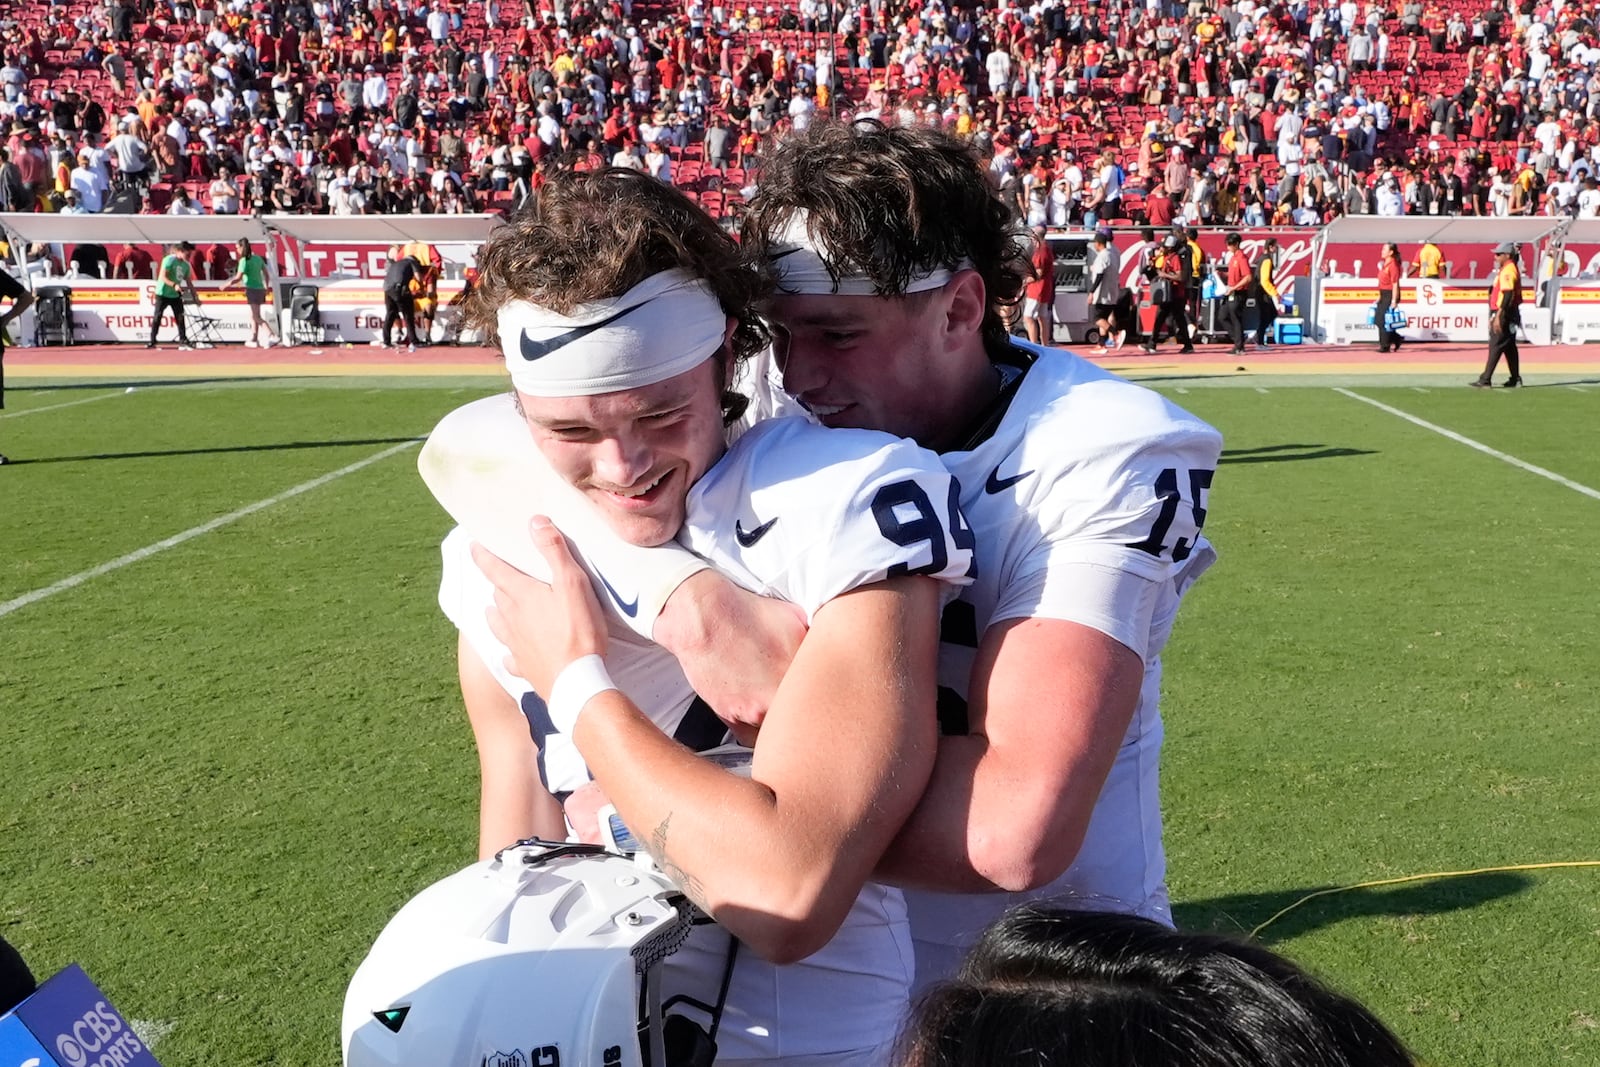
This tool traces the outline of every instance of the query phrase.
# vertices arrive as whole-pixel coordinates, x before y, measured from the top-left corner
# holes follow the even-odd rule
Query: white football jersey
[[[1025,894],[907,893],[918,956],[918,985],[947,976],[983,928],[1020,899],[1068,898],[1077,906],[1136,913],[1170,924],[1157,781],[1162,728],[1159,712],[1160,659],[1183,592],[1216,558],[1201,531],[1222,441],[1217,430],[1156,394],[1067,353],[1018,343],[1021,372],[1006,366],[1010,383],[985,426],[963,448],[940,457],[960,483],[961,511],[972,527],[978,564],[975,579],[944,612],[939,672],[941,725],[947,733],[962,733],[976,648],[989,627],[1011,619],[1034,617],[1069,620],[1101,631],[1142,656],[1145,680],[1129,730],[1097,805],[1077,860],[1048,888]]]
[[[971,534],[959,511],[955,481],[934,455],[913,443],[870,431],[829,431],[801,419],[774,419],[758,424],[737,439],[723,458],[691,489],[681,541],[749,590],[797,604],[808,616],[839,593],[903,573],[929,574],[953,588],[968,582],[973,563]],[[746,952],[739,954],[718,1039],[718,1062],[757,1061],[857,1052],[862,1062],[881,1062],[908,1007],[913,958],[903,896],[894,889],[868,883],[836,936],[824,949],[798,964],[778,968]],[[470,536],[458,527],[444,541],[440,605],[527,717],[540,753],[540,774],[553,793],[568,792],[590,779],[570,739],[555,732],[537,693],[503,666],[507,651],[486,626],[494,589],[470,560]],[[694,696],[671,654],[613,627],[606,661],[616,682],[657,725],[697,751],[725,742],[724,725]],[[666,962],[666,991],[714,1004],[727,957],[729,936],[716,927],[704,927]],[[613,599],[619,595],[597,574]]]

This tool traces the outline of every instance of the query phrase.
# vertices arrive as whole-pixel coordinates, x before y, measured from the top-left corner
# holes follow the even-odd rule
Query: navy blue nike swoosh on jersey
[[[747,532],[742,527],[740,521],[736,519],[735,530],[735,536],[740,545],[746,548],[752,547],[761,540],[776,522],[776,517],[767,522]]]
[[[1031,470],[1022,472],[1010,477],[1004,478],[999,478],[999,470],[998,465],[991,473],[985,483],[985,493],[992,495],[1000,493],[1010,488],[1035,472]]]
[[[525,361],[532,362],[539,360],[595,331],[620,319],[643,305],[639,304],[620,312],[599,322],[571,329],[555,336],[541,341],[535,341],[528,336],[526,328],[523,330],[520,345],[520,354]]]
[[[622,597],[603,575],[597,575],[600,581],[624,615],[630,618],[636,617],[638,606],[638,600],[637,596],[631,601],[625,601]]]

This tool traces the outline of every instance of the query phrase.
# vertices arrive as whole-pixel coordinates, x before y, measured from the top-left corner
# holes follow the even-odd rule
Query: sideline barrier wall
[[[1562,344],[1580,344],[1600,342],[1600,281],[1558,280],[1554,314],[1556,336]]]
[[[1405,340],[1487,343],[1489,330],[1488,293],[1492,285],[1487,281],[1430,281],[1413,279],[1402,281],[1400,307],[1411,323],[1399,335]],[[1378,328],[1367,323],[1368,312],[1379,296],[1377,279],[1331,278],[1322,280],[1316,315],[1316,339],[1328,343],[1378,343]],[[1529,285],[1523,290],[1522,329],[1529,343],[1543,345],[1552,343],[1552,310],[1536,306],[1535,290]]]
[[[154,307],[154,282],[149,280],[106,280],[83,278],[49,278],[48,284],[71,288],[76,343],[147,343]],[[381,338],[384,304],[381,282],[366,278],[328,279],[301,278],[293,283],[318,287],[319,307],[327,344],[365,344]],[[217,282],[196,282],[204,313],[218,320],[218,331],[225,344],[242,344],[250,335],[250,311],[243,289],[222,290]],[[433,334],[435,341],[444,338],[446,324],[455,313],[445,305],[464,288],[460,281],[441,280],[438,287],[440,311],[436,316]],[[14,324],[12,337],[20,343],[32,344],[36,312],[30,307]],[[275,316],[282,336],[287,337],[287,304],[272,301],[264,312]],[[176,344],[176,331],[169,314],[160,332],[164,345]],[[35,278],[36,287],[47,280]]]

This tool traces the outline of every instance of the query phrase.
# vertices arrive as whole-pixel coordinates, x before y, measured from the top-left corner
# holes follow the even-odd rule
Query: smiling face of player
[[[538,397],[518,392],[520,405],[537,447],[558,474],[585,494],[620,538],[639,546],[657,546],[674,538],[685,519],[687,490],[714,465],[726,449],[721,396],[725,373],[721,352],[688,371],[649,386],[590,396]]]
[[[783,387],[826,426],[882,430],[934,449],[950,446],[950,429],[962,426],[970,416],[973,396],[987,401],[994,380],[979,334],[983,311],[983,286],[974,271],[957,276],[963,279],[936,290],[895,298],[849,295],[777,295],[770,300],[764,313],[773,331],[773,350],[783,375]]]

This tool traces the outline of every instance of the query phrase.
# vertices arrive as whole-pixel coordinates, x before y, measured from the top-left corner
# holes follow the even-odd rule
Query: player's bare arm
[[[1041,887],[1062,874],[1076,857],[1096,802],[1125,735],[1138,699],[1144,668],[1137,654],[1105,634],[1074,622],[1022,618],[996,625],[980,644],[969,704],[970,735],[942,737],[929,789],[878,867],[878,877],[891,883],[950,892],[1019,891]]]
[[[936,744],[933,708],[938,587],[932,579],[902,576],[846,593],[820,608],[766,714],[748,780],[708,763],[662,733],[626,696],[612,689],[589,699],[573,731],[574,741],[619,814],[704,908],[757,953],[776,962],[798,961],[828,942],[926,785]],[[516,673],[544,690],[573,658],[604,651],[604,628],[592,589],[553,526],[534,533],[552,569],[550,587],[479,551],[474,558],[498,589],[492,627],[513,653]]]
[[[686,579],[668,599],[654,627],[655,641],[674,654],[695,692],[713,708],[742,744],[750,745],[806,632],[802,614],[789,603],[749,592],[715,570],[705,569]]]
[[[526,720],[516,703],[497,681],[464,636],[458,642],[458,667],[461,688],[478,753],[480,768],[480,811],[479,859],[486,859],[512,842],[532,837],[561,841],[566,836],[561,807],[539,781],[534,769],[537,753]]]

